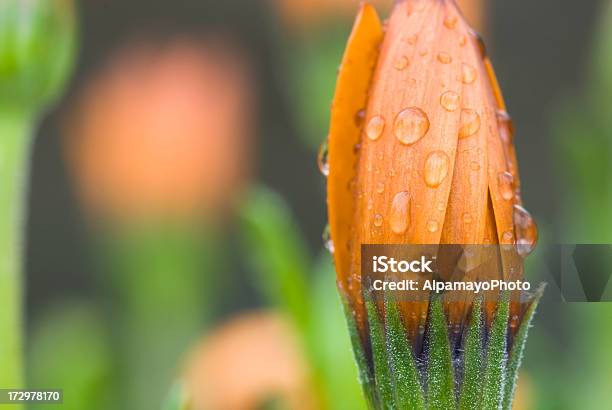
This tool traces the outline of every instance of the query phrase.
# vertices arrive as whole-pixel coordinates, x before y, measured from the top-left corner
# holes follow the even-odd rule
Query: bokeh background
[[[32,163],[26,249],[29,380],[32,384],[54,383],[81,396],[85,406],[67,403],[64,408],[153,409],[171,392],[175,380],[180,394],[191,381],[222,401],[246,391],[261,391],[220,408],[357,408],[354,373],[331,268],[322,237],[326,225],[324,179],[317,167],[317,149],[325,139],[336,71],[359,1],[223,0],[89,0],[79,2],[80,46],[75,72],[61,103],[45,116],[37,130]],[[514,121],[524,201],[540,225],[543,243],[610,243],[612,223],[612,121],[607,111],[612,105],[612,4],[606,1],[538,0],[483,0],[481,18],[473,17],[484,37]],[[612,377],[612,353],[608,349],[612,308],[604,304],[567,304],[552,300],[542,305],[528,344],[516,408],[535,409],[612,408],[607,398]],[[244,352],[243,369],[231,372],[218,361],[230,352]],[[546,280],[545,256],[535,253],[529,274]],[[279,291],[266,290],[271,280],[283,283]],[[243,379],[243,386],[221,381]],[[378,4],[383,15],[388,2]],[[279,381],[265,372],[283,375]],[[333,387],[320,387],[333,379]]]

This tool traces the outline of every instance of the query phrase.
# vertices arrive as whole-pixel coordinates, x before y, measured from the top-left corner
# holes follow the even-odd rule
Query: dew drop
[[[423,57],[427,55],[428,54],[428,50],[426,49],[422,49],[419,51],[419,55]]]
[[[367,208],[368,210],[372,210],[374,206],[373,200],[371,199],[369,199],[367,203]]]
[[[471,84],[476,80],[477,74],[476,69],[470,65],[463,62],[462,67],[462,81],[466,84]]]
[[[409,145],[413,144],[422,138],[428,131],[430,127],[429,119],[426,113],[421,109],[414,107],[410,107],[400,112],[395,119],[394,128],[394,135],[402,144]]]
[[[328,151],[328,144],[327,140],[321,144],[318,152],[317,161],[318,166],[321,173],[326,177],[329,175]]]
[[[506,200],[510,200],[514,197],[513,186],[514,182],[514,178],[512,174],[508,172],[502,172],[498,174],[499,188],[501,197]]]
[[[472,161],[470,165],[471,170],[474,171],[480,171],[481,169],[481,165],[476,161]]]
[[[331,237],[329,224],[328,226],[327,224],[323,232],[322,237],[324,244],[325,248],[332,254],[334,253],[334,245]]]
[[[453,91],[447,91],[440,95],[440,103],[444,109],[450,112],[456,111],[460,105],[460,95]]]
[[[374,217],[374,226],[379,227],[381,227],[383,223],[383,216],[380,214],[376,214]]]
[[[463,47],[467,44],[467,37],[464,35],[462,35],[459,40],[459,44],[462,48]]]
[[[407,38],[407,42],[411,45],[412,45],[416,44],[418,37],[417,33]]]
[[[521,206],[519,205],[514,205],[514,210],[513,217],[515,230],[517,238],[516,239],[516,245],[517,251],[520,256],[525,257],[532,253],[537,243],[538,237],[538,231],[537,226],[530,213]]]
[[[394,63],[395,70],[396,69],[401,71],[407,68],[409,64],[409,59],[405,56],[400,56]]]
[[[452,62],[452,56],[449,54],[445,52],[439,52],[437,56],[438,61],[443,64],[448,64]]]
[[[465,212],[462,217],[465,224],[471,224],[473,220],[472,216],[469,212]]]
[[[406,231],[410,222],[410,196],[407,191],[403,191],[396,194],[392,203],[389,223],[393,232],[400,235]]]
[[[460,119],[459,138],[465,138],[471,136],[475,134],[480,130],[481,124],[481,119],[479,114],[475,110],[469,109],[463,109],[461,112]]]
[[[497,120],[499,131],[500,137],[505,144],[507,145],[511,144],[513,140],[514,130],[514,125],[512,120],[510,116],[507,112],[503,110],[499,110],[497,113]]]
[[[385,126],[385,122],[382,116],[377,115],[371,118],[366,128],[366,134],[369,139],[373,141],[379,139],[383,132]]]
[[[382,194],[384,192],[385,188],[385,184],[382,182],[378,182],[376,185],[376,192],[380,194]]]
[[[429,232],[433,233],[437,231],[439,227],[439,226],[438,222],[434,220],[430,220],[429,222],[428,220],[426,227]]]
[[[511,243],[514,237],[513,233],[511,231],[507,231],[502,234],[502,241],[505,243]]]
[[[361,127],[362,126],[365,119],[365,115],[366,115],[365,109],[360,109],[356,114],[354,118],[355,124],[357,127]]]
[[[425,165],[424,176],[425,181],[428,186],[434,188],[438,187],[444,180],[448,174],[449,166],[449,160],[447,154],[442,151],[434,151],[428,155]]]
[[[442,212],[446,210],[446,203],[442,201],[439,201],[437,207],[438,211]]]
[[[458,16],[453,15],[452,16],[448,16],[445,18],[443,23],[446,28],[451,29],[451,30],[455,28],[458,20],[457,17]]]

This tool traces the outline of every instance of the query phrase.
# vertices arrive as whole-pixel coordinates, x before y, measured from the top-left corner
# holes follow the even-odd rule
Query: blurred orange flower
[[[264,404],[278,400],[287,408],[298,410],[314,409],[313,396],[309,386],[309,375],[293,329],[280,315],[270,312],[254,312],[237,317],[211,334],[194,352],[188,362],[185,374],[185,390],[193,410],[215,409],[220,410],[253,410],[261,408]]]
[[[78,97],[66,125],[66,150],[69,164],[78,183],[78,190],[87,208],[95,215],[136,218],[173,216],[193,217],[226,207],[243,184],[249,172],[253,129],[253,85],[247,62],[239,52],[222,43],[199,43],[188,40],[176,40],[163,46],[133,45],[116,54],[107,65],[89,81]]]

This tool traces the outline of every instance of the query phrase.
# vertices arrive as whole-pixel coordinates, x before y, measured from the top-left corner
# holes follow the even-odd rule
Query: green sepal
[[[349,331],[350,338],[353,350],[354,357],[358,368],[359,376],[359,381],[362,387],[364,396],[370,409],[374,409],[378,408],[378,402],[374,377],[370,369],[366,355],[352,310],[346,297],[341,291],[340,293]]]
[[[396,409],[395,402],[394,391],[390,367],[387,355],[387,350],[384,326],[379,316],[375,302],[372,299],[370,294],[366,291],[364,294],[369,326],[373,360],[374,364],[374,373],[377,392],[381,409]]]
[[[504,391],[504,386],[506,378],[507,340],[509,309],[510,302],[508,293],[504,293],[501,297],[494,320],[492,324],[487,346],[487,354],[484,372],[484,382],[482,394],[482,408],[487,409],[499,409],[502,403]]]
[[[518,371],[520,367],[524,352],[528,332],[537,307],[544,291],[545,284],[539,285],[539,287],[529,307],[526,311],[514,340],[507,365],[506,374],[506,378],[507,382],[504,391],[503,403],[502,408],[505,410],[511,410],[518,377]]]
[[[482,374],[483,356],[482,358],[483,344],[482,301],[478,297],[473,304],[471,318],[464,345],[464,370],[459,403],[459,409],[464,410],[470,410],[480,408],[482,381]]]
[[[392,372],[396,404],[399,409],[408,409],[419,410],[425,408],[425,401],[423,392],[416,363],[412,353],[411,344],[407,339],[397,306],[395,302],[387,299],[385,302],[386,326],[386,333],[388,356]]]
[[[428,358],[427,373],[427,400],[429,409],[439,409],[444,410],[456,408],[454,392],[454,376],[450,346],[447,332],[446,321],[441,302],[440,297],[433,296],[431,300],[430,307],[430,318],[428,332],[428,350],[427,354]]]

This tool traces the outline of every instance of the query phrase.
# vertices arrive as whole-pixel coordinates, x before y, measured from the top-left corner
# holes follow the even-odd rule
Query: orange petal
[[[355,283],[350,287],[351,233],[354,211],[354,183],[358,158],[357,146],[363,129],[363,122],[359,117],[367,105],[369,88],[379,53],[378,49],[384,35],[382,26],[375,9],[367,3],[363,3],[358,14],[341,63],[332,109],[328,151],[329,174],[328,183],[328,208],[330,233],[335,249],[334,258],[340,291],[345,293],[350,292],[352,301],[361,301],[360,284]]]

